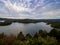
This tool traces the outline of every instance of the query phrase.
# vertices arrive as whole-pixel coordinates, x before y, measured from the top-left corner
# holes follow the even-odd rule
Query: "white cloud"
[[[53,10],[44,12],[37,15],[38,18],[46,18],[44,19],[51,18],[60,18],[60,9],[56,10]]]
[[[6,7],[10,8],[18,12],[21,11],[26,11],[30,10],[31,12],[31,10],[32,9],[28,8],[23,7],[24,4],[17,5],[16,1],[13,5],[10,1],[6,1],[4,2]]]
[[[36,3],[37,4],[33,6],[35,7],[31,8],[29,7],[31,6],[29,1],[27,0],[25,1],[26,0],[24,0],[25,2],[21,3],[18,2],[17,4],[17,0],[13,3],[10,2],[10,0],[0,0],[1,1],[4,3],[4,7],[2,8],[0,8],[0,17],[14,18],[60,18],[60,7],[59,9],[60,5],[59,7],[60,3],[53,2],[53,3],[46,4],[45,5],[44,0],[39,0],[39,2],[36,2],[38,0],[35,1]],[[26,1],[28,2],[26,3],[25,3]],[[30,0],[30,1],[31,1],[32,0]]]

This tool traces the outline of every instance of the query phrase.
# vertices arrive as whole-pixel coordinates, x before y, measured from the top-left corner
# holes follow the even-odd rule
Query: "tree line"
[[[24,36],[23,32],[21,32],[16,36],[12,34],[13,35],[8,36],[3,33],[0,34],[0,45],[60,45],[60,31],[56,29],[53,29],[49,32],[48,32],[44,30],[40,30],[33,35],[33,36],[29,33],[25,35]]]

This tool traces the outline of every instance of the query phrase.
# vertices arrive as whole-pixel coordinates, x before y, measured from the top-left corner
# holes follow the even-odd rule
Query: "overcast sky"
[[[22,18],[29,18],[42,19],[60,19],[60,0],[0,0],[0,18],[17,18],[21,19]]]

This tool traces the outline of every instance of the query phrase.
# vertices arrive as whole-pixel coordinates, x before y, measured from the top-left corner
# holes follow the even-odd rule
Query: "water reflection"
[[[25,34],[29,33],[33,34],[38,31],[41,30],[45,30],[49,31],[53,28],[51,26],[46,24],[47,23],[41,22],[39,23],[32,23],[28,24],[18,23],[12,23],[11,25],[7,26],[0,26],[0,33],[4,32],[6,34],[15,34],[15,35],[19,33],[21,31]]]
[[[6,22],[4,21],[0,21],[1,22]]]

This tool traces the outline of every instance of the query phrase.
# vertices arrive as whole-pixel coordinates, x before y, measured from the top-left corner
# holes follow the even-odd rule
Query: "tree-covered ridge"
[[[0,45],[60,45],[60,31],[56,30],[57,29],[53,29],[49,32],[41,30],[40,30],[33,35],[33,36],[30,34],[29,33],[25,35],[21,32],[17,35],[18,36],[12,35],[8,36],[3,33],[0,34]]]
[[[55,28],[59,28],[60,30],[60,19],[7,19],[3,18],[5,19],[0,19],[1,20],[5,21],[4,22],[0,22],[0,26],[6,26],[16,22],[19,23],[27,24],[31,23],[35,23],[44,22],[48,24],[52,24],[50,25]]]

